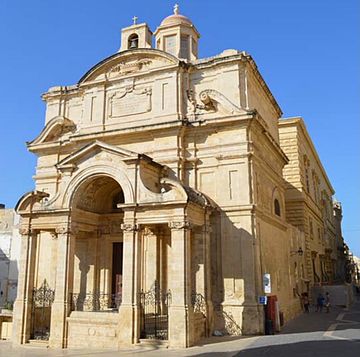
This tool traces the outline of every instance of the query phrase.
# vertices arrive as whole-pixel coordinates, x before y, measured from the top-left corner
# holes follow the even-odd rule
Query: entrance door
[[[51,306],[54,300],[55,291],[50,288],[46,280],[44,280],[42,285],[38,289],[34,288],[32,294],[32,310],[31,315],[32,323],[30,337],[31,339],[42,340],[49,340],[50,333],[51,311]]]
[[[123,258],[123,242],[117,242],[113,244],[113,250],[112,273],[112,295],[115,307],[118,308],[121,302],[122,292],[122,280]]]

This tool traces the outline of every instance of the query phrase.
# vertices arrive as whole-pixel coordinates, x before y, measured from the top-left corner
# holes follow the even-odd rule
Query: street
[[[313,308],[309,314],[303,314],[290,322],[284,327],[280,334],[269,336],[241,337],[212,337],[193,347],[183,350],[175,350],[152,347],[138,347],[121,351],[111,350],[54,350],[28,346],[13,348],[9,341],[0,341],[0,356],[9,357],[40,357],[44,356],[55,357],[73,357],[77,356],[86,357],[136,356],[141,355],[150,356],[198,356],[205,357],[209,356],[242,357],[274,356],[279,357],[317,356],[336,357],[360,357],[360,299],[348,310],[338,307],[332,308],[330,312],[315,312]]]

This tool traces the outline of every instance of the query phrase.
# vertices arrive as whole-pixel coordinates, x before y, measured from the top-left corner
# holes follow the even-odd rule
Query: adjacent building
[[[11,309],[16,297],[17,288],[18,268],[20,252],[20,237],[18,230],[19,217],[13,209],[6,209],[4,205],[0,205],[0,313],[2,308]]]
[[[344,243],[341,231],[342,210],[341,204],[333,201],[334,190],[327,175],[305,126],[304,120],[299,117],[294,118],[282,119],[279,122],[280,144],[282,149],[289,159],[289,163],[284,167],[284,178],[286,182],[286,213],[287,221],[305,233],[305,274],[310,285],[332,284],[336,282],[344,282],[345,267]]]

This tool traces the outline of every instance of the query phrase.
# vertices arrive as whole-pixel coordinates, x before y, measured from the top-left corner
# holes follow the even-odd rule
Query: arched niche
[[[86,178],[77,188],[71,198],[71,204],[72,210],[76,209],[80,209],[84,211],[101,214],[106,213],[113,213],[119,211],[118,204],[123,204],[125,201],[124,191],[116,180],[106,175],[96,175]]]

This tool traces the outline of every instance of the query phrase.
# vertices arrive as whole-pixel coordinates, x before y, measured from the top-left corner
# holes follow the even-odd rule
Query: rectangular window
[[[189,58],[189,37],[187,36],[181,36],[180,51],[180,58],[190,59]]]
[[[237,193],[239,189],[239,184],[238,171],[236,170],[230,170],[229,173],[229,196],[230,200],[233,200],[237,195]]]
[[[176,55],[176,36],[174,35],[170,36],[166,36],[165,39],[165,52],[167,52],[173,55]]]
[[[313,240],[314,231],[313,230],[313,223],[311,218],[309,218],[309,228],[310,236]]]
[[[197,44],[195,40],[194,39],[193,37],[192,39],[192,52],[195,57],[197,57]]]
[[[306,189],[309,194],[310,192],[309,176],[309,172],[308,167],[305,167],[305,173],[306,185]]]

